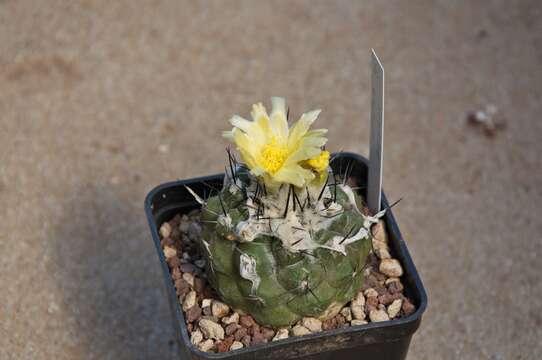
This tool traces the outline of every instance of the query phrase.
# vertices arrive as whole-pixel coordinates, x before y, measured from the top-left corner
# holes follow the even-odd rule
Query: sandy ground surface
[[[542,201],[542,4],[538,1],[447,1],[301,2],[223,2],[135,1],[5,1],[0,1],[0,289],[0,359],[174,359],[175,353],[168,307],[156,254],[149,237],[142,205],[145,194],[160,182],[219,172],[226,161],[220,131],[227,128],[226,120],[234,113],[248,114],[250,104],[277,95],[287,96],[293,115],[318,107],[324,109],[318,124],[330,128],[330,148],[368,153],[369,107],[369,49],[375,47],[386,68],[386,101],[385,188],[389,199],[405,198],[394,211],[426,286],[431,303],[412,342],[409,359],[539,359],[542,353],[542,264],[542,221],[539,215]],[[509,125],[492,140],[465,125],[464,112],[494,103]]]

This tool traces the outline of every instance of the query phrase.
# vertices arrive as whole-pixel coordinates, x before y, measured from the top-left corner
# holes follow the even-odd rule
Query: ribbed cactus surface
[[[362,285],[366,260],[371,247],[369,229],[373,220],[360,212],[361,198],[345,183],[335,183],[332,177],[327,181],[301,188],[286,184],[277,189],[268,189],[255,177],[241,169],[227,176],[222,189],[203,201],[203,229],[202,251],[207,260],[207,272],[210,283],[226,303],[239,311],[250,314],[261,324],[279,326],[291,324],[305,315],[325,319],[334,316]]]

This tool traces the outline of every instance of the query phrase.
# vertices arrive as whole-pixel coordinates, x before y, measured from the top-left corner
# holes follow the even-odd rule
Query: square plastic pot
[[[427,297],[421,280],[413,263],[391,210],[387,211],[384,219],[386,224],[392,256],[401,262],[404,272],[402,282],[405,288],[405,294],[416,305],[416,312],[406,317],[388,321],[338,329],[272,342],[225,353],[211,353],[201,352],[191,344],[183,313],[177,297],[173,282],[160,243],[158,230],[162,224],[179,213],[185,213],[199,206],[183,185],[187,185],[202,196],[205,190],[204,182],[221,187],[224,175],[216,175],[166,183],[155,188],[146,196],[145,209],[152,236],[164,277],[180,359],[255,359],[259,360],[274,359],[315,359],[319,360],[330,359],[339,359],[343,360],[356,359],[370,360],[405,359],[407,354],[411,338],[419,326],[427,304]],[[339,153],[332,165],[336,172],[346,169],[348,162],[353,164],[351,175],[362,185],[367,183],[368,161],[355,153]],[[382,208],[388,207],[386,196],[382,194]],[[365,190],[360,190],[361,194],[365,197]]]

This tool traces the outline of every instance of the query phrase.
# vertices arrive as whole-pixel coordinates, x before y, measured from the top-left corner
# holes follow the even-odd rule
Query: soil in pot
[[[187,214],[178,214],[169,221],[162,224],[160,228],[161,245],[169,267],[171,276],[183,311],[192,343],[202,351],[211,352],[226,352],[272,341],[277,341],[293,336],[301,336],[317,332],[352,326],[362,326],[370,322],[392,321],[411,314],[416,310],[413,302],[405,296],[401,278],[403,271],[400,263],[391,256],[382,222],[374,227],[373,249],[368,258],[364,284],[352,301],[345,305],[338,315],[323,322],[315,318],[304,318],[292,326],[275,328],[259,324],[248,314],[240,314],[222,302],[206,280],[205,261],[200,254],[199,242],[202,232],[199,210],[194,210]]]

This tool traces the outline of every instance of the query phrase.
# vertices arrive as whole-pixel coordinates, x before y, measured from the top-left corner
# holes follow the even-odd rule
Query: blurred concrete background
[[[318,125],[330,128],[330,149],[367,153],[369,122],[369,50],[374,46],[386,68],[386,96],[385,188],[389,199],[405,198],[394,211],[428,291],[430,304],[411,346],[409,359],[539,359],[542,355],[542,264],[542,206],[542,3],[538,1],[273,1],[269,2],[103,1],[0,1],[0,301],[0,359],[174,359],[176,350],[159,266],[143,214],[143,198],[153,186],[166,181],[220,172],[225,162],[224,141],[219,137],[232,113],[248,114],[251,103],[277,95],[286,96],[294,117],[309,109],[323,108]],[[465,111],[483,109],[488,103],[497,106],[508,127],[490,138],[465,123]]]

